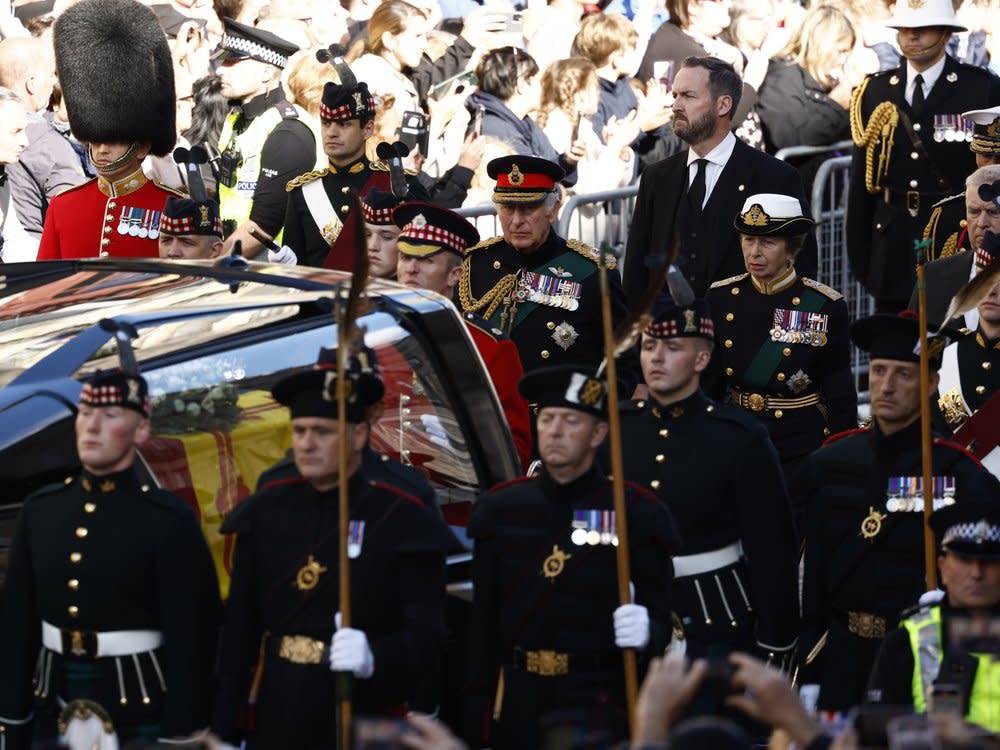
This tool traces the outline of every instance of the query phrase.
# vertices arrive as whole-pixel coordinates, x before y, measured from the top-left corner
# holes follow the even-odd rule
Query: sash
[[[939,393],[943,395],[950,392],[956,395],[961,406],[967,415],[971,415],[972,411],[962,391],[961,382],[961,377],[958,360],[958,350],[959,342],[954,342],[945,348],[942,355],[942,363],[939,373]]]
[[[787,343],[774,341],[769,338],[762,346],[750,364],[744,376],[744,384],[759,387],[765,387],[770,381],[774,373],[784,357],[783,350],[788,347]],[[818,292],[806,287],[801,294],[800,304],[796,308],[804,312],[817,312],[822,309],[827,300],[825,296]]]
[[[339,235],[343,225],[332,204],[324,188],[322,177],[302,186],[302,193],[309,212],[318,229],[325,239],[327,234],[326,227],[333,222],[333,230]]]

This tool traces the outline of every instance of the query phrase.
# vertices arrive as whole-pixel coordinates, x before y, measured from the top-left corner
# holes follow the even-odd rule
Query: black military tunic
[[[132,469],[99,477],[85,473],[39,490],[24,501],[10,553],[0,630],[0,726],[5,730],[7,750],[31,746],[31,726],[13,728],[4,722],[28,716],[32,710],[32,680],[39,736],[53,737],[61,700],[90,699],[109,712],[120,741],[187,736],[205,727],[211,710],[211,677],[221,612],[215,568],[194,512],[176,495],[141,483]],[[164,642],[160,648],[134,655],[94,659],[92,655],[61,654],[39,645],[43,621],[63,630],[65,651],[91,643],[87,634],[139,630],[161,631]]]
[[[847,243],[852,272],[877,299],[901,310],[905,306],[915,279],[914,239],[920,239],[936,202],[963,190],[965,178],[975,170],[975,159],[967,144],[973,135],[960,116],[962,112],[1000,105],[1000,79],[986,69],[963,64],[946,55],[944,67],[930,92],[920,113],[914,113],[904,97],[908,86],[906,66],[868,76],[853,94],[851,105],[852,136],[856,145],[851,168],[847,218]],[[900,118],[892,136],[892,150],[882,159],[884,127],[888,127],[894,110]]]
[[[944,199],[934,204],[928,221],[922,233],[922,239],[932,241],[927,251],[927,260],[931,261],[939,258],[951,256],[963,251],[970,249],[970,240],[967,228],[965,193],[963,192]]]
[[[837,435],[806,461],[791,492],[806,508],[805,563],[803,587],[803,634],[799,652],[802,659],[799,683],[820,683],[819,707],[829,710],[845,710],[863,701],[866,681],[885,633],[899,622],[901,612],[918,600],[925,587],[922,500],[917,505],[906,500],[907,489],[921,476],[920,421],[886,437],[875,427]],[[959,500],[1000,501],[1000,484],[958,445],[936,438],[933,450],[934,499],[952,496]]]
[[[223,525],[224,533],[238,533],[222,649],[221,668],[222,680],[212,729],[225,740],[236,745],[242,737],[249,737],[255,749],[332,747],[335,743],[335,675],[329,670],[329,646],[339,605],[338,542],[338,489],[321,493],[299,478],[288,478],[264,487],[245,501],[248,509]],[[449,529],[416,498],[388,485],[371,481],[361,469],[350,479],[351,519],[349,554],[358,553],[351,562],[352,627],[365,632],[374,657],[374,675],[368,680],[354,680],[354,707],[357,714],[383,714],[403,711],[415,681],[439,659],[444,630],[445,588],[445,553],[456,542]],[[260,688],[251,722],[244,712],[265,634]]]
[[[712,363],[706,378],[706,388],[712,396],[745,408],[765,425],[786,469],[821,445],[830,434],[857,427],[857,398],[852,375],[847,306],[839,292],[812,279],[797,276],[792,268],[791,275],[776,281],[763,291],[748,273],[714,283],[707,297],[714,323],[716,340]]]
[[[973,414],[981,408],[1000,388],[1000,340],[989,340],[981,330],[967,332],[959,341],[950,344],[944,351],[938,392],[939,426],[949,431],[955,431]]]
[[[530,254],[518,252],[499,236],[470,247],[463,263],[458,289],[458,303],[463,311],[478,313],[511,338],[517,346],[525,373],[541,367],[569,364],[582,364],[596,367],[604,358],[599,270],[597,265],[599,251],[574,240],[564,240],[551,231],[542,246]],[[633,350],[618,358],[619,394],[630,395],[640,378],[637,352]],[[612,315],[616,323],[628,315],[619,275],[613,266],[608,271]]]
[[[614,646],[613,614],[618,605],[615,552],[609,527],[613,505],[611,483],[596,466],[569,484],[558,484],[547,475],[500,484],[477,501],[467,532],[475,540],[473,566],[474,603],[470,634],[470,682],[466,733],[471,747],[483,747],[501,667],[503,671],[500,718],[489,741],[492,748],[526,750],[539,747],[538,720],[550,712],[570,710],[590,711],[595,723],[620,735],[625,728],[622,652]],[[635,602],[648,608],[651,636],[645,654],[658,655],[670,640],[671,555],[677,536],[668,511],[649,492],[627,483],[626,492],[632,580],[635,586]],[[574,543],[592,530],[596,544]],[[600,528],[608,533],[599,542]]]
[[[716,404],[699,391],[688,398],[663,408],[654,400],[621,402],[620,411],[625,478],[652,490],[672,512],[682,538],[678,554],[685,556],[710,552],[739,542],[744,556],[737,562],[702,574],[675,578],[673,610],[681,619],[687,641],[687,653],[693,656],[716,655],[736,649],[769,653],[791,649],[798,635],[797,549],[788,497],[778,459],[763,427],[749,413],[735,407]]]
[[[364,157],[350,165],[339,168],[331,165],[323,169],[305,173],[288,182],[286,188],[288,196],[284,226],[283,242],[297,254],[299,264],[348,270],[352,267],[352,220],[349,224],[350,201],[347,191],[352,189],[362,196],[373,188],[388,192],[390,188],[390,176],[387,165],[380,161],[371,161]],[[323,227],[319,227],[308,207],[302,187],[320,178],[327,198],[343,227],[339,234],[327,232],[329,239],[323,237]],[[429,196],[416,178],[408,175],[408,200],[429,200]],[[337,250],[331,258],[331,243],[339,240]]]

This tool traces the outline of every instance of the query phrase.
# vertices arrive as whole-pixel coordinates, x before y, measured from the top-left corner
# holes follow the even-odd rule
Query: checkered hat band
[[[222,232],[222,223],[220,217],[215,217],[213,225],[212,232],[204,231],[198,231],[195,226],[193,217],[183,217],[177,218],[161,215],[159,226],[160,231],[172,234],[208,234],[213,233],[221,236]]]
[[[411,239],[409,240],[427,241],[447,246],[461,253],[465,251],[467,244],[462,238],[444,229],[428,224],[418,228],[411,222],[404,226],[399,237],[400,240]]]
[[[84,383],[79,401],[84,404],[96,406],[105,406],[128,405],[121,388],[115,385],[105,385],[96,387],[89,383]],[[143,407],[146,413],[149,413],[151,404],[148,397],[143,401]]]
[[[946,545],[953,542],[978,543],[988,542],[993,543],[1000,543],[1000,527],[983,521],[972,523],[961,523],[948,528],[942,539],[942,544]]]
[[[321,118],[330,121],[347,120],[357,118],[364,114],[364,112],[355,112],[350,103],[341,105],[332,109],[321,102],[320,107],[320,112]],[[374,113],[375,109],[375,101],[373,97],[368,97],[365,107],[365,111],[369,113]]]
[[[227,33],[223,35],[222,48],[244,54],[256,59],[283,69],[287,64],[288,60],[287,56],[259,43],[244,37],[234,36]]]
[[[676,320],[667,320],[649,324],[644,332],[649,335],[655,338],[663,338],[674,337],[684,334],[683,329]],[[699,327],[697,333],[701,335],[714,338],[714,325],[712,319],[708,318],[700,318]]]
[[[374,208],[362,201],[362,207],[364,218],[367,223],[382,225],[388,225],[393,224],[393,207],[385,208]]]
[[[975,252],[975,263],[980,268],[986,268],[990,266],[996,261],[996,257],[987,251],[981,248],[977,248]]]

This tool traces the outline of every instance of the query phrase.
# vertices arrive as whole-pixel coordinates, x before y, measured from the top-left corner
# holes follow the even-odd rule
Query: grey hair
[[[966,178],[965,184],[966,188],[973,187],[977,187],[984,184],[992,184],[1000,179],[1000,165],[996,164],[992,164],[980,168],[975,171]]]
[[[561,193],[558,187],[557,187],[548,194],[539,205],[544,205],[546,212],[550,211],[554,208],[556,204],[561,198]],[[501,205],[513,205],[502,202],[498,202],[494,199],[493,204],[495,208]],[[515,203],[514,205],[519,205]]]

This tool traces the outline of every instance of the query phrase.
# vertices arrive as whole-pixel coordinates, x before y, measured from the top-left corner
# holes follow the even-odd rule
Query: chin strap
[[[138,147],[138,142],[132,142],[126,152],[120,157],[114,161],[105,165],[98,165],[94,159],[92,152],[92,144],[88,144],[88,155],[95,169],[103,175],[116,172],[122,168],[127,162],[133,158]]]

